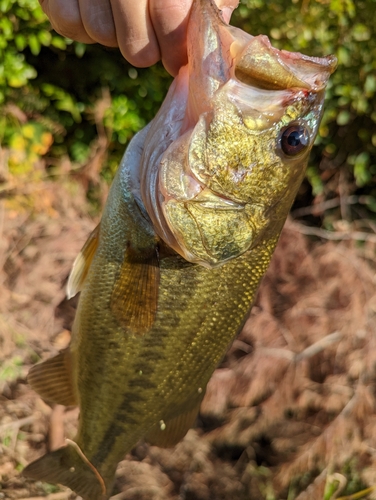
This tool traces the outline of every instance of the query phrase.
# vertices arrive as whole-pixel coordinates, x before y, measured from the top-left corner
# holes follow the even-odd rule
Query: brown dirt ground
[[[328,491],[342,485],[342,496],[376,484],[376,420],[375,416],[376,318],[376,274],[364,254],[375,255],[372,245],[358,250],[353,243],[312,242],[300,233],[298,224],[289,222],[284,231],[269,270],[262,284],[257,301],[243,330],[210,382],[197,424],[174,449],[165,450],[140,443],[119,466],[113,500],[199,500],[318,499],[333,498]],[[89,217],[83,188],[69,184],[40,181],[27,187],[27,195],[8,195],[5,200],[0,225],[0,499],[64,500],[78,498],[66,488],[26,480],[19,473],[25,465],[45,452],[63,444],[64,436],[73,438],[77,419],[77,409],[47,406],[26,384],[27,371],[37,361],[49,357],[68,344],[75,303],[64,300],[64,286],[73,260],[97,220]]]

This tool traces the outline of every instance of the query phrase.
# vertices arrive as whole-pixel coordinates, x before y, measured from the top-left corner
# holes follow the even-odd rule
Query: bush
[[[37,0],[0,0],[0,62],[0,139],[2,147],[10,149],[9,171],[14,174],[26,173],[34,168],[37,161],[48,152],[49,157],[44,159],[47,169],[56,164],[57,159],[68,155],[74,170],[88,161],[99,130],[103,128],[108,140],[108,154],[101,174],[110,180],[126,144],[135,132],[151,120],[161,103],[171,79],[160,66],[141,70],[135,69],[123,59],[117,50],[111,50],[95,45],[86,46],[72,41],[54,33],[40,7]]]
[[[376,210],[376,124],[376,25],[374,17],[375,5],[374,0],[322,0],[311,1],[307,0],[287,2],[283,0],[245,0],[234,14],[235,23],[252,34],[266,33],[276,47],[294,51],[299,51],[316,56],[335,54],[338,59],[338,68],[331,78],[327,93],[326,107],[316,144],[307,173],[305,196],[298,200],[298,204],[307,204],[315,198],[316,202],[341,196],[352,202],[361,201],[368,209],[363,215]],[[327,225],[331,226],[331,220],[347,215],[336,211],[326,218]],[[359,217],[359,207],[356,202],[353,207],[357,212],[348,210],[347,217]]]
[[[107,180],[111,179],[126,145],[132,135],[154,116],[172,80],[159,64],[149,69],[136,69],[126,62],[117,50],[72,42],[52,32],[37,0],[0,0],[0,129],[1,147],[10,150],[9,170],[15,174],[30,170],[37,160],[44,156],[44,166],[50,174],[61,157],[69,157],[73,169],[79,169],[89,161],[100,135],[106,140],[101,175]],[[339,65],[328,88],[326,108],[320,130],[297,206],[344,196],[365,204],[369,214],[376,206],[376,55],[376,24],[374,20],[375,0],[292,0],[243,0],[233,17],[233,23],[252,34],[266,33],[276,47],[318,56],[333,53],[338,57]],[[341,214],[335,211],[326,220],[327,225]],[[346,213],[348,217],[359,217],[354,211]],[[356,202],[353,207],[360,212]]]

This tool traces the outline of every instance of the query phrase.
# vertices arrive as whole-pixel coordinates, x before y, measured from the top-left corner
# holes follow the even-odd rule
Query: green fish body
[[[132,140],[113,182],[100,225],[94,231],[75,262],[68,286],[69,296],[81,291],[70,347],[54,358],[33,367],[28,380],[41,397],[56,403],[80,406],[78,435],[64,447],[47,454],[27,467],[23,474],[35,479],[67,485],[86,500],[109,499],[118,462],[143,438],[154,445],[172,446],[182,438],[194,422],[209,379],[245,320],[262,277],[267,269],[281,230],[302,178],[320,120],[326,82],[335,65],[333,57],[319,59],[279,51],[273,48],[266,37],[253,37],[226,24],[212,0],[195,0],[191,11],[188,36],[189,63],[176,78],[157,117]]]

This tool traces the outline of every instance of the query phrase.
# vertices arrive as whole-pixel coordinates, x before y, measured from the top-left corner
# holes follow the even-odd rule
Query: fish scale
[[[80,414],[77,436],[64,447],[46,454],[25,468],[24,474],[34,479],[60,483],[70,487],[85,500],[106,500],[110,496],[118,462],[143,438],[149,443],[166,447],[175,445],[194,423],[210,377],[246,319],[261,279],[267,269],[281,230],[301,181],[320,122],[326,83],[335,66],[335,59],[329,56],[321,59],[277,51],[264,36],[253,37],[225,23],[213,0],[194,0],[188,27],[188,64],[178,73],[155,119],[132,139],[113,182],[100,224],[92,232],[74,264],[68,283],[68,297],[81,292],[69,348],[31,369],[27,380],[40,395],[51,402],[79,406]]]
[[[113,442],[114,435],[121,432],[125,433],[128,427],[137,423],[134,415],[140,414],[137,405],[146,413],[143,407],[148,398],[148,393],[155,397],[155,393],[159,394],[160,404],[155,404],[145,427],[150,427],[155,421],[168,420],[170,410],[165,402],[173,398],[172,409],[185,403],[188,389],[188,397],[200,387],[204,387],[234,336],[234,332],[240,328],[259,282],[268,265],[276,239],[262,243],[253,252],[257,266],[251,266],[248,254],[213,271],[193,264],[179,268],[177,259],[168,258],[161,261],[161,272],[159,288],[159,311],[152,329],[143,337],[122,337],[122,332],[116,325],[107,327],[108,335],[117,337],[119,351],[122,355],[122,363],[114,366],[114,353],[104,353],[102,359],[108,379],[116,381],[111,392],[119,392],[121,380],[128,380],[128,392],[122,394],[122,400],[113,416],[114,396],[108,397],[112,401],[110,419],[103,419],[104,408],[97,407],[91,397],[91,404],[88,408],[81,397],[81,419],[86,422],[84,438],[77,440],[89,460],[104,474],[97,462],[103,461],[106,450],[116,456],[122,455],[123,443],[119,444],[121,450],[117,450]],[[86,346],[83,360],[88,367],[97,365],[91,362],[91,346],[95,358],[97,351],[96,338],[98,334],[98,344],[103,343],[101,330],[96,328],[96,317],[91,315],[91,344]],[[82,376],[91,383],[83,387],[82,393],[90,396],[95,388],[93,383],[94,375]],[[97,258],[93,263],[88,278],[90,283],[91,273],[95,276],[98,268],[102,267],[100,250]],[[151,378],[153,382],[149,387],[142,387],[143,398],[136,396],[141,392],[136,380],[142,380],[145,385]],[[98,428],[98,422],[103,420],[111,422],[108,429]],[[91,295],[81,297],[82,307],[93,299]],[[129,374],[138,373],[140,369],[146,374],[141,377],[131,378]],[[94,451],[90,441],[95,441],[97,448],[103,451]],[[111,256],[111,261],[121,261],[116,254]],[[231,296],[220,291],[227,288],[231,290]],[[154,365],[147,375],[150,358]],[[181,281],[184,281],[185,293],[181,293]],[[136,359],[137,368],[133,367],[132,359]],[[102,314],[97,323],[102,324]],[[201,354],[206,345],[205,356]],[[105,215],[101,224],[106,223]],[[103,303],[108,301],[103,295]],[[116,421],[116,433],[113,428]],[[114,188],[118,185],[115,179]],[[109,294],[112,289],[107,287]],[[145,360],[144,365],[139,359]]]

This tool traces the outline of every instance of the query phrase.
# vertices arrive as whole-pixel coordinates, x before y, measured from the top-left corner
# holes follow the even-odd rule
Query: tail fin
[[[104,481],[94,467],[86,458],[75,443],[71,441],[71,445],[60,448],[57,450],[46,454],[26,467],[22,472],[25,476],[35,480],[45,481],[51,483],[59,483],[69,487],[85,500],[106,500],[108,497]]]

